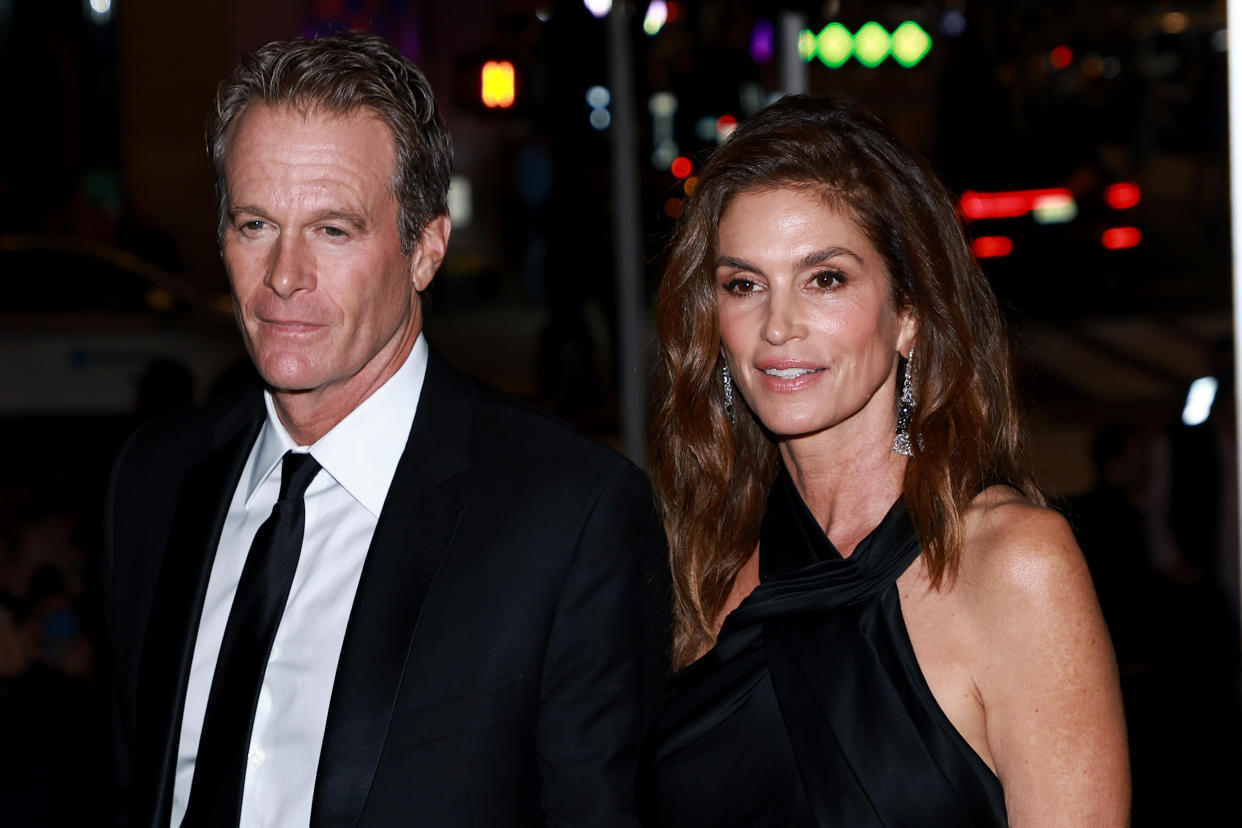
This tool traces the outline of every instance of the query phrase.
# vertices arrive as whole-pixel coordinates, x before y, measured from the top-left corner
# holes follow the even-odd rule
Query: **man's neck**
[[[308,446],[318,441],[389,380],[404,364],[417,340],[421,326],[411,325],[391,346],[382,350],[361,371],[338,383],[307,391],[293,391],[271,390],[273,405],[282,425],[297,445]]]

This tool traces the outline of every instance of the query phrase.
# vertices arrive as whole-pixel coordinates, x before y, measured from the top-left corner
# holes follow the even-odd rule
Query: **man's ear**
[[[451,221],[449,216],[445,214],[433,218],[423,231],[411,257],[411,277],[415,290],[421,294],[429,287],[439,267],[445,258],[451,230]]]

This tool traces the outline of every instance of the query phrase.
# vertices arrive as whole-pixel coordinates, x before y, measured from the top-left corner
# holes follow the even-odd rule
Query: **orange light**
[[[681,216],[684,211],[684,203],[680,198],[674,197],[668,199],[664,205],[664,211],[667,216],[675,219]]]
[[[691,195],[694,191],[699,181],[698,176],[689,176],[683,183],[683,190],[687,196]]]
[[[1115,250],[1131,248],[1139,244],[1141,240],[1141,233],[1136,227],[1130,226],[1109,228],[1101,235],[1101,243],[1106,249]]]
[[[1013,248],[1012,240],[1005,236],[984,236],[975,239],[972,243],[972,250],[978,258],[996,258],[1006,256],[1012,252]]]
[[[1137,205],[1141,198],[1141,192],[1139,186],[1132,182],[1122,182],[1110,185],[1104,189],[1104,198],[1109,207],[1116,209],[1126,209]]]
[[[1043,189],[988,193],[971,191],[962,192],[959,202],[963,214],[968,218],[973,220],[997,218],[1009,218],[1022,216],[1031,211],[1037,201],[1050,198],[1059,199],[1072,199],[1072,193],[1066,188],[1049,188]]]
[[[670,170],[675,177],[680,179],[685,178],[692,172],[692,163],[686,156],[678,156],[672,162],[670,166]]]
[[[515,98],[515,70],[513,64],[508,61],[488,61],[483,65],[481,77],[481,97],[484,104],[490,108],[507,108],[513,105]]]
[[[1073,54],[1071,49],[1063,44],[1053,48],[1050,54],[1050,61],[1053,67],[1057,69],[1064,69],[1069,66],[1073,59]]]

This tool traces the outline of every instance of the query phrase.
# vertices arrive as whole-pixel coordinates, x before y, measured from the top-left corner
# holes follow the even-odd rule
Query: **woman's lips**
[[[825,369],[806,364],[772,363],[757,366],[764,386],[774,391],[786,393],[801,391],[817,382]]]
[[[763,369],[765,374],[783,379],[794,379],[805,374],[814,372],[821,369],[804,368],[797,367],[793,368],[773,368]]]

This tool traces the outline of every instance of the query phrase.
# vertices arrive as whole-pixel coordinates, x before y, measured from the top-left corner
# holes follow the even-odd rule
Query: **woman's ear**
[[[899,311],[899,324],[897,344],[897,350],[904,357],[909,355],[910,351],[914,346],[918,331],[918,323],[913,311]]]

